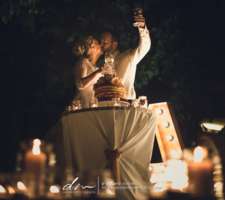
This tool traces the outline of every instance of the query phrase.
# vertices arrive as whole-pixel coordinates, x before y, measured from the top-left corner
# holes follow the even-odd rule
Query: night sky
[[[151,33],[152,47],[147,58],[141,62],[136,85],[138,94],[148,96],[150,102],[168,101],[172,104],[187,145],[191,145],[197,134],[199,122],[203,119],[225,118],[225,104],[224,49],[225,33],[224,29],[225,9],[224,0],[208,0],[182,1],[178,0],[166,1],[161,0],[121,1],[93,0],[87,1],[71,0],[51,1],[39,0],[9,1],[5,0],[0,3],[1,30],[0,45],[2,84],[3,88],[1,96],[3,111],[1,115],[0,170],[9,171],[14,169],[15,157],[19,142],[28,138],[39,137],[44,138],[50,127],[55,123],[66,106],[72,99],[75,93],[72,72],[75,60],[71,51],[72,41],[87,34],[99,36],[102,30],[113,30],[118,37],[120,44],[120,49],[126,49],[137,44],[137,34],[132,25],[132,8],[137,5],[143,6],[147,24]]]

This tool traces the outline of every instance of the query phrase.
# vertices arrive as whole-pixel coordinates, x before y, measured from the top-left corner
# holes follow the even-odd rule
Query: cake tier
[[[112,100],[114,98],[124,98],[126,92],[124,87],[120,87],[111,85],[104,85],[106,86],[102,86],[95,88],[95,95],[97,99],[98,97],[98,100]]]
[[[94,86],[95,95],[98,100],[100,101],[104,101],[111,100],[114,98],[124,98],[126,94],[126,91],[121,81],[116,75],[106,74],[104,76],[100,78]]]

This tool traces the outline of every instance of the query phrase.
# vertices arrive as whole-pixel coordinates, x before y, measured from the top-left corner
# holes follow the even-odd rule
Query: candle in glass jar
[[[194,150],[193,157],[193,161],[188,164],[189,175],[190,187],[190,191],[193,195],[198,196],[210,196],[212,193],[212,181],[213,165],[211,160],[207,158],[207,150],[204,148],[200,147],[196,147]]]
[[[41,141],[39,139],[35,139],[34,141],[33,139],[33,145],[32,150],[29,150],[25,155],[25,163],[26,171],[31,173],[41,175],[43,173],[44,173],[46,161],[46,157],[45,153],[41,152],[40,145],[41,147]]]
[[[33,140],[33,144],[32,149],[26,152],[25,157],[25,167],[27,175],[27,179],[28,189],[29,196],[33,197],[31,196],[43,195],[45,190],[45,176],[46,160],[47,158],[45,153],[43,152],[41,152],[41,147],[40,149],[41,143],[42,142],[38,139],[34,139],[36,140]]]

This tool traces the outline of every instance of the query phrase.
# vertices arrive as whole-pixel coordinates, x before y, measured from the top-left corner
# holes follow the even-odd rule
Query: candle
[[[11,186],[8,186],[7,189],[9,194],[12,195],[16,193],[15,189]]]
[[[193,154],[193,160],[188,164],[189,176],[190,184],[190,188],[189,188],[191,193],[196,196],[208,196],[212,195],[212,179],[213,165],[211,161],[207,157],[207,150],[204,148],[199,146],[195,148]]]
[[[25,163],[26,171],[29,172],[40,175],[44,172],[45,168],[46,160],[46,156],[43,152],[42,153],[40,148],[41,144],[41,141],[39,139],[35,139],[34,141],[33,139],[33,145],[32,150],[30,150],[26,153],[25,158]]]
[[[51,185],[49,188],[49,190],[47,194],[47,197],[53,199],[61,199],[60,186],[56,185]]]
[[[42,194],[44,191],[44,179],[46,163],[46,157],[45,153],[41,152],[40,145],[41,147],[41,142],[39,139],[35,139],[34,141],[33,139],[33,144],[32,149],[26,152],[25,157],[25,167],[27,174],[29,178],[28,179],[29,185],[32,191],[30,191],[31,193],[32,196],[34,191],[36,195]]]
[[[19,193],[26,193],[27,192],[27,188],[25,184],[21,181],[18,181],[17,184],[17,189]]]

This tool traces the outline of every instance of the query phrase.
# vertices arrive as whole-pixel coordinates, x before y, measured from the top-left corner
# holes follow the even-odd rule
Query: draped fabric
[[[63,162],[64,167],[70,167],[75,168],[78,172],[104,169],[108,163],[107,157],[105,153],[107,149],[119,153],[117,157],[117,168],[120,182],[134,185],[131,187],[120,189],[117,192],[119,199],[145,199],[148,192],[148,185],[149,179],[148,168],[151,158],[155,134],[156,123],[156,118],[153,113],[142,108],[115,108],[106,108],[90,109],[66,114],[61,117],[61,134],[59,130],[57,133],[61,135],[59,140],[58,147],[61,150],[60,155],[61,164]]]

